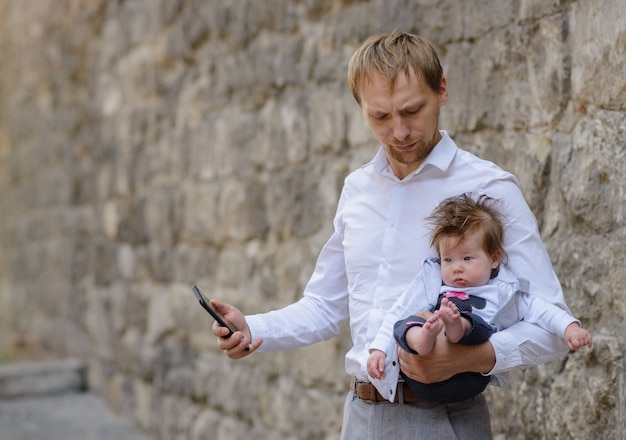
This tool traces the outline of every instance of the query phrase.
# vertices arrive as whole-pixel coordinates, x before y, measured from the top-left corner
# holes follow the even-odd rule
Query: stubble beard
[[[438,137],[440,131],[436,130],[433,136],[429,141],[417,141],[416,146],[411,151],[403,152],[398,150],[392,146],[388,145],[385,148],[392,159],[393,159],[399,163],[406,165],[411,165],[418,164],[424,161],[426,158],[432,151],[439,140]]]

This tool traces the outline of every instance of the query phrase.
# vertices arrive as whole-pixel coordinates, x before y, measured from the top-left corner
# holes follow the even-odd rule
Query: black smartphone
[[[229,334],[223,337],[228,338],[233,334],[235,330],[228,325],[220,314],[210,305],[209,301],[201,292],[195,284],[192,287],[194,294],[201,305],[217,322],[220,326],[225,327],[229,330]]]

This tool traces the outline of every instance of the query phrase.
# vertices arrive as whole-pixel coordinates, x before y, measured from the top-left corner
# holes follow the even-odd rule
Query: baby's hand
[[[368,373],[371,378],[380,380],[380,379],[384,378],[384,371],[386,355],[385,353],[379,350],[371,350],[371,352],[367,362],[367,367]]]
[[[580,347],[587,346],[590,348],[592,347],[592,340],[591,336],[588,331],[582,328],[576,323],[572,323],[566,328],[565,333],[565,341],[569,349],[573,351],[577,351]]]

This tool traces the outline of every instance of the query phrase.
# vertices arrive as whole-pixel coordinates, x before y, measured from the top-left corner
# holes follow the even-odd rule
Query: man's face
[[[444,77],[439,92],[434,91],[415,75],[408,76],[403,73],[398,74],[392,89],[384,76],[376,71],[369,79],[364,81],[360,91],[361,106],[365,119],[376,137],[383,146],[395,175],[401,179],[416,169],[432,150],[441,137],[438,131],[438,121],[439,109],[447,100],[447,89]]]

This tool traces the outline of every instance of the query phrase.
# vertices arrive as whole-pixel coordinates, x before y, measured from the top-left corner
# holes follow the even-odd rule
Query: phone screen
[[[227,324],[219,313],[210,305],[209,301],[194,284],[192,287],[194,294],[201,305],[218,323],[220,326],[225,327],[229,330],[229,334],[223,338],[229,338],[235,331]]]

